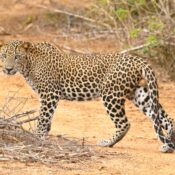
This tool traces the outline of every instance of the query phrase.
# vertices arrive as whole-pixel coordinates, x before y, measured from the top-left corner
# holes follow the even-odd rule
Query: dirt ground
[[[81,139],[85,138],[85,143],[93,145],[93,149],[104,153],[104,157],[95,157],[87,161],[68,164],[50,165],[46,165],[39,163],[21,162],[13,160],[14,161],[0,161],[0,174],[3,175],[13,174],[18,175],[57,175],[86,175],[97,174],[122,175],[132,175],[139,174],[144,175],[148,174],[169,175],[174,175],[175,173],[174,165],[175,159],[174,153],[170,154],[163,154],[158,151],[161,144],[156,137],[151,121],[144,116],[131,102],[127,101],[126,108],[128,118],[131,124],[131,128],[124,139],[112,148],[102,148],[96,146],[97,141],[111,136],[114,130],[114,126],[107,115],[100,99],[86,102],[78,102],[60,101],[53,119],[50,135],[61,135],[82,140]],[[1,0],[0,13],[1,40],[5,41],[16,38],[31,40],[47,40],[51,41],[53,37],[52,34],[53,29],[48,28],[49,32],[45,29],[44,34],[39,29],[39,34],[35,27],[31,28],[27,31],[26,26],[16,25],[27,19],[23,16],[29,16],[32,14],[42,14],[44,9],[36,8],[36,5],[40,4],[49,5],[50,1],[44,0],[40,0],[32,1],[26,5],[23,0],[15,1]],[[2,107],[9,92],[10,91],[18,91],[17,97],[30,97],[30,102],[26,104],[25,109],[35,109],[39,108],[39,102],[37,96],[25,82],[23,78],[19,74],[12,76],[4,75],[1,70],[0,75],[0,108]],[[86,47],[88,51],[108,52],[117,50],[115,41],[113,39],[99,40],[95,40],[58,38],[60,44],[84,50]],[[159,77],[160,100],[169,115],[175,119],[175,83],[166,80],[166,77]],[[80,1],[76,0],[65,0],[60,2],[60,6],[64,6],[71,9],[86,8],[90,6],[93,1],[83,0]],[[156,71],[157,75],[160,75],[160,71]],[[7,4],[11,1],[11,5]],[[109,154],[111,156],[105,156]],[[34,25],[39,25],[38,23]]]

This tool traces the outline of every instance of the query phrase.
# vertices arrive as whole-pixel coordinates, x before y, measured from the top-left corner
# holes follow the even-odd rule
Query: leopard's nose
[[[14,69],[12,68],[6,68],[6,71],[9,73]]]

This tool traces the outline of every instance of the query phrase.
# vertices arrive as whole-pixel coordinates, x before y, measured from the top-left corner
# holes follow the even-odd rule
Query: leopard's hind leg
[[[164,110],[160,104],[158,104],[159,109],[158,111],[158,115],[155,119],[154,115],[155,117],[153,110],[151,109],[151,105],[150,98],[147,87],[139,87],[135,89],[133,101],[136,106],[147,116],[153,121],[153,124],[156,132],[160,140],[164,143],[161,147],[161,151],[164,152],[173,152],[173,151],[175,148],[175,133],[172,119],[168,117],[168,115]],[[166,132],[163,132],[164,131]]]

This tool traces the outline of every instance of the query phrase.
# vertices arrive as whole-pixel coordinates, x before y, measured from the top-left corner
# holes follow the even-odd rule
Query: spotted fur
[[[173,124],[171,120],[165,112],[159,103],[158,96],[158,89],[155,75],[152,69],[143,58],[125,54],[114,54],[76,55],[69,55],[61,52],[53,45],[46,42],[36,43],[27,42],[15,40],[16,41],[11,41],[1,47],[0,53],[4,64],[4,72],[7,74],[12,75],[18,72],[23,75],[28,83],[39,95],[41,100],[40,115],[38,122],[37,129],[38,134],[41,136],[47,135],[51,126],[51,120],[58,102],[58,101],[62,99],[83,101],[101,97],[108,114],[114,123],[116,130],[111,140],[103,140],[98,145],[111,147],[124,137],[130,127],[130,124],[125,113],[125,102],[126,98],[133,101],[135,105],[149,117],[152,119],[155,130],[160,139],[164,144],[162,152],[167,152],[171,149],[175,149],[175,143],[173,139]],[[147,84],[146,87],[139,86],[142,80],[146,80]],[[163,130],[167,131],[168,135],[164,134]]]

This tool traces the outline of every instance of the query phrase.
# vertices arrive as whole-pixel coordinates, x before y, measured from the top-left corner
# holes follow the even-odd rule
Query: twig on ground
[[[13,115],[13,116],[8,118],[7,121],[10,121],[18,119],[22,117],[25,117],[26,116],[34,113],[38,111],[34,110],[29,110],[31,111],[27,111],[20,114]]]
[[[1,25],[0,27],[0,35],[12,35],[6,31]]]
[[[38,116],[35,117],[26,119],[27,120],[20,121],[16,123],[21,125],[22,125],[22,124],[30,122],[38,119],[40,117]]]
[[[38,138],[36,134],[31,133],[23,128],[23,124],[29,123],[39,118],[33,115],[37,110],[31,110],[27,111],[17,114],[11,116],[7,115],[6,117],[0,115],[0,160],[17,160],[25,162],[40,162],[46,164],[51,164],[56,163],[58,164],[63,161],[68,163],[75,162],[79,162],[89,160],[94,155],[93,151],[89,147],[91,146],[84,145],[82,146],[81,142],[77,141],[72,141],[69,139],[61,137],[48,137],[44,140]],[[6,101],[12,103],[10,102],[16,101],[14,96]],[[18,97],[18,104],[14,104],[18,106],[20,105],[23,106]],[[10,106],[6,102],[5,106]],[[12,110],[8,107],[9,111]],[[15,108],[11,106],[15,111]],[[6,107],[2,110],[7,109]],[[32,125],[29,126],[32,127]]]

